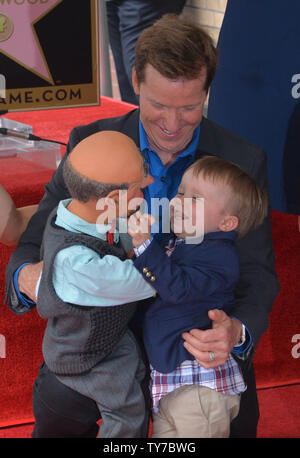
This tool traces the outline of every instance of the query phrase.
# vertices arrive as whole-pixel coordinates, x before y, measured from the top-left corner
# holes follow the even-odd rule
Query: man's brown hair
[[[257,228],[263,221],[267,215],[268,211],[268,198],[266,193],[255,181],[252,177],[238,166],[230,162],[214,156],[205,156],[192,164],[189,169],[193,171],[193,175],[197,178],[200,174],[204,179],[208,179],[214,182],[221,182],[230,189],[230,200],[229,204],[231,215],[238,217],[239,223],[236,229],[239,237],[244,236],[249,230]]]
[[[151,26],[143,31],[137,42],[135,52],[135,68],[139,84],[143,82],[145,77],[145,68],[147,64],[151,64],[160,74],[169,79],[174,80],[181,78],[190,80],[198,77],[200,72],[205,68],[207,69],[207,76],[204,90],[208,90],[216,72],[218,60],[218,52],[211,37],[203,30],[196,25],[188,18],[171,14],[165,15]]]

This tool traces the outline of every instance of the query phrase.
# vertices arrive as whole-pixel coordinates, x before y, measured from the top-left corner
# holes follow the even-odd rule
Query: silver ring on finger
[[[209,352],[209,358],[210,362],[214,361],[215,357],[215,355],[213,351],[209,351],[208,354]]]

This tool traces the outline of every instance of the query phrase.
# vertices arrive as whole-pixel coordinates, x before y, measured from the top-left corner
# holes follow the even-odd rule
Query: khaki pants
[[[206,387],[195,385],[188,385],[178,388],[161,399],[159,405],[159,413],[153,413],[153,429],[152,438],[222,438],[229,437],[230,431],[230,423],[237,415],[239,411],[240,395],[226,395]]]

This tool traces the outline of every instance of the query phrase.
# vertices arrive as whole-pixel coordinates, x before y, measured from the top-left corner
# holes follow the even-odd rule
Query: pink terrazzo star
[[[63,0],[38,0],[36,3],[25,1],[23,3],[19,0],[18,3],[10,0],[2,0],[0,3],[0,14],[7,16],[13,23],[13,32],[11,36],[4,41],[0,41],[0,52],[2,52],[12,59],[40,76],[49,82],[53,83],[51,75],[48,69],[46,61],[33,27],[34,23],[58,5]],[[5,22],[2,26],[2,30],[6,26]]]

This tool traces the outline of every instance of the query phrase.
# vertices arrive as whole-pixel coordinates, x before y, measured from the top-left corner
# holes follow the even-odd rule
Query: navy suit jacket
[[[206,233],[203,240],[199,245],[182,243],[177,245],[169,257],[165,252],[165,247],[170,237],[158,243],[155,238],[141,255],[134,259],[135,266],[142,274],[146,281],[150,283],[157,291],[157,296],[147,306],[141,305],[141,311],[144,316],[143,325],[143,332],[144,342],[150,363],[157,370],[163,373],[169,373],[184,361],[194,359],[192,355],[185,350],[181,334],[194,328],[201,329],[208,329],[211,324],[207,311],[214,308],[222,309],[229,314],[234,304],[234,292],[239,276],[239,263],[238,254],[234,244],[236,236],[236,231],[226,232],[221,232]]]

